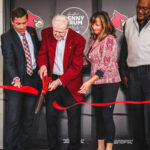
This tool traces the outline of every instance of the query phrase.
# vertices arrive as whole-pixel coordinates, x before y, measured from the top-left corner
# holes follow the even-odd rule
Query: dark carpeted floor
[[[134,147],[134,145],[130,144],[115,144],[113,148],[113,150],[136,150]],[[88,143],[84,143],[83,145],[82,143],[80,150],[97,150],[96,145],[95,143],[95,145]],[[36,148],[32,148],[29,150],[47,150],[49,149],[45,147],[44,149],[44,147],[42,148],[34,147]],[[62,150],[67,150],[67,145],[69,144],[62,144]]]

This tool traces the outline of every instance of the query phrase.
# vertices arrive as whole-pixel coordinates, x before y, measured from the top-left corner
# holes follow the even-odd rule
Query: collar
[[[19,37],[20,37],[24,36],[18,32],[17,32],[15,28],[13,28],[16,33],[17,33]],[[25,32],[25,35],[27,35],[28,31],[27,33],[27,29]]]
[[[67,37],[68,31],[70,29],[68,29],[65,36],[63,40],[65,41]]]
[[[150,16],[148,19],[144,21],[145,22],[141,24],[145,25],[149,22],[150,18]],[[138,24],[141,25],[139,20],[137,19]]]

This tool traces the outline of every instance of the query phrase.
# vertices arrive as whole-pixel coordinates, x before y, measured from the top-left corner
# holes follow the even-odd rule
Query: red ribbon
[[[5,86],[0,86],[0,88],[11,90],[15,90],[16,91],[28,93],[36,95],[38,95],[38,90],[32,87],[28,86],[21,86],[20,88],[13,86],[7,86],[3,85]],[[49,82],[52,82],[52,78],[50,77],[46,77],[48,76],[44,77],[43,76],[42,85],[42,93],[45,95],[48,90],[49,90],[48,87]]]
[[[147,101],[137,101],[139,102],[135,101],[120,101],[108,103],[92,103],[82,102],[78,102],[72,105],[67,107],[63,107],[59,105],[58,105],[56,101],[53,102],[53,106],[57,109],[61,110],[65,110],[73,107],[79,104],[84,104],[93,106],[102,107],[110,105],[119,104],[143,104],[150,103],[150,100],[145,100]]]
[[[36,95],[38,95],[38,90],[32,87],[28,86],[21,86],[20,88],[13,86],[0,86],[0,88],[6,89],[13,90],[21,92],[30,93]]]
[[[57,109],[61,110],[65,110],[73,107],[79,104],[84,104],[93,106],[102,107],[110,105],[119,104],[143,104],[150,103],[150,100],[146,100],[146,101],[120,101],[108,103],[91,103],[83,102],[81,101],[76,103],[72,105],[67,107],[63,107],[59,105],[58,105],[56,101],[53,102],[53,106]],[[13,90],[21,92],[30,93],[36,95],[38,95],[38,90],[32,87],[28,86],[23,86],[19,88],[14,86],[0,86],[0,88],[6,89]],[[50,77],[46,77],[48,76],[44,77],[43,76],[42,84],[43,82],[42,87],[42,93],[45,95],[49,89],[48,86],[49,82],[52,82],[52,78]]]

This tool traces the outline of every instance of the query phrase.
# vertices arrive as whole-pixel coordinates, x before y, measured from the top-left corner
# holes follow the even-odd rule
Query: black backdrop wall
[[[88,44],[89,37],[88,22],[89,18],[92,14],[94,12],[98,10],[103,10],[107,11],[114,22],[117,30],[117,40],[120,47],[120,42],[122,34],[122,24],[126,18],[135,15],[135,9],[137,0],[125,0],[127,1],[121,0],[82,0],[5,0],[5,17],[4,15],[5,23],[5,31],[9,30],[10,25],[9,21],[10,15],[10,10],[15,7],[21,6],[30,11],[34,16],[38,16],[44,23],[41,27],[37,28],[38,35],[41,40],[41,30],[46,27],[50,26],[52,17],[56,14],[61,13],[68,15],[70,20],[72,21],[71,27],[82,34],[86,39]],[[126,106],[122,104],[115,105],[114,116],[116,128],[116,143],[124,143],[131,144],[132,140],[129,134],[128,121],[128,115],[127,111]],[[83,141],[90,141],[95,138],[95,127],[94,123],[92,107],[85,105],[82,108],[82,137]],[[42,110],[36,117],[33,126],[32,134],[31,136],[33,140],[46,139],[46,135],[45,112],[45,107],[43,106]],[[64,142],[68,142],[67,139],[67,119],[65,111],[62,115],[63,119],[61,121],[61,136]],[[121,101],[125,100],[125,96],[120,87],[117,99],[117,101]],[[86,97],[87,102],[91,102],[90,90]],[[84,80],[88,79],[89,75],[85,73]],[[78,18],[74,18],[73,16],[79,16]],[[119,56],[119,51],[118,54]]]

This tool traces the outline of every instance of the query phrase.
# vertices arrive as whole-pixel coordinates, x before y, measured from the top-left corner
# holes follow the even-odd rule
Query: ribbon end
[[[62,110],[66,110],[68,108],[63,107],[59,105],[58,105],[56,101],[55,102],[54,100],[53,105],[56,109]]]

